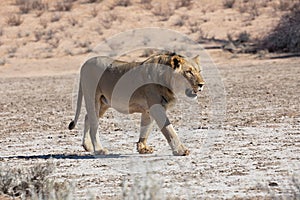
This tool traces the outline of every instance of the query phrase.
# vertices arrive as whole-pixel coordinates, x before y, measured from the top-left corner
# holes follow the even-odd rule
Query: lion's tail
[[[70,131],[71,130],[74,129],[77,123],[80,113],[81,109],[82,99],[83,95],[82,92],[81,81],[79,84],[79,88],[77,100],[77,104],[75,118],[73,121],[71,121],[68,127]]]

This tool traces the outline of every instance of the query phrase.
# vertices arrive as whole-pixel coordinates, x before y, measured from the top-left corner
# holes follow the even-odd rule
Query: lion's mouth
[[[197,99],[197,93],[195,92],[191,89],[186,89],[185,92],[186,96],[193,99]]]

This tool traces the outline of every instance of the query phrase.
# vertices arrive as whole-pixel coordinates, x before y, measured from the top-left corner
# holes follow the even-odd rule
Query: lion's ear
[[[177,56],[173,56],[171,60],[171,67],[175,70],[180,68],[181,66],[181,58]]]
[[[196,64],[200,65],[200,56],[198,55],[193,58],[193,59]]]
[[[200,56],[198,55],[194,57],[193,60],[196,64],[196,66],[195,66],[198,71],[201,71],[202,69],[201,65],[200,64]]]

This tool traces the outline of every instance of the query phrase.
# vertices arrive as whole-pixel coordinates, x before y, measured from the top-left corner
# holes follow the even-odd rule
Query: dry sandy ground
[[[182,102],[169,113],[180,136],[191,151],[191,155],[186,157],[173,157],[166,141],[156,128],[153,132],[149,142],[156,150],[153,155],[139,155],[135,149],[139,128],[139,115],[127,116],[110,110],[100,122],[100,130],[104,146],[112,153],[104,157],[94,157],[84,152],[81,146],[81,131],[78,127],[75,131],[66,130],[68,123],[73,118],[72,95],[76,74],[63,72],[59,75],[37,76],[1,77],[0,82],[1,91],[0,108],[1,122],[0,146],[1,157],[0,161],[2,166],[27,168],[37,163],[52,162],[56,167],[53,177],[57,180],[68,180],[74,184],[75,198],[84,199],[93,196],[99,199],[121,199],[125,196],[136,194],[139,187],[148,192],[153,190],[159,198],[178,199],[213,199],[217,198],[234,199],[266,199],[281,198],[286,199],[299,198],[299,190],[293,181],[293,176],[299,179],[300,163],[300,130],[299,101],[300,91],[299,73],[300,75],[299,58],[285,59],[270,59],[260,60],[241,56],[227,60],[231,56],[217,51],[212,53],[218,65],[226,91],[227,114],[222,126],[215,128],[210,122],[210,109],[209,88],[200,95],[197,104],[192,105]],[[73,66],[73,71],[79,69]]]

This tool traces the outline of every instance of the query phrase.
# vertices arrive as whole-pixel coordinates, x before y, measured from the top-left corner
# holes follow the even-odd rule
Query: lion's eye
[[[187,74],[193,75],[193,72],[191,71],[187,71]]]

